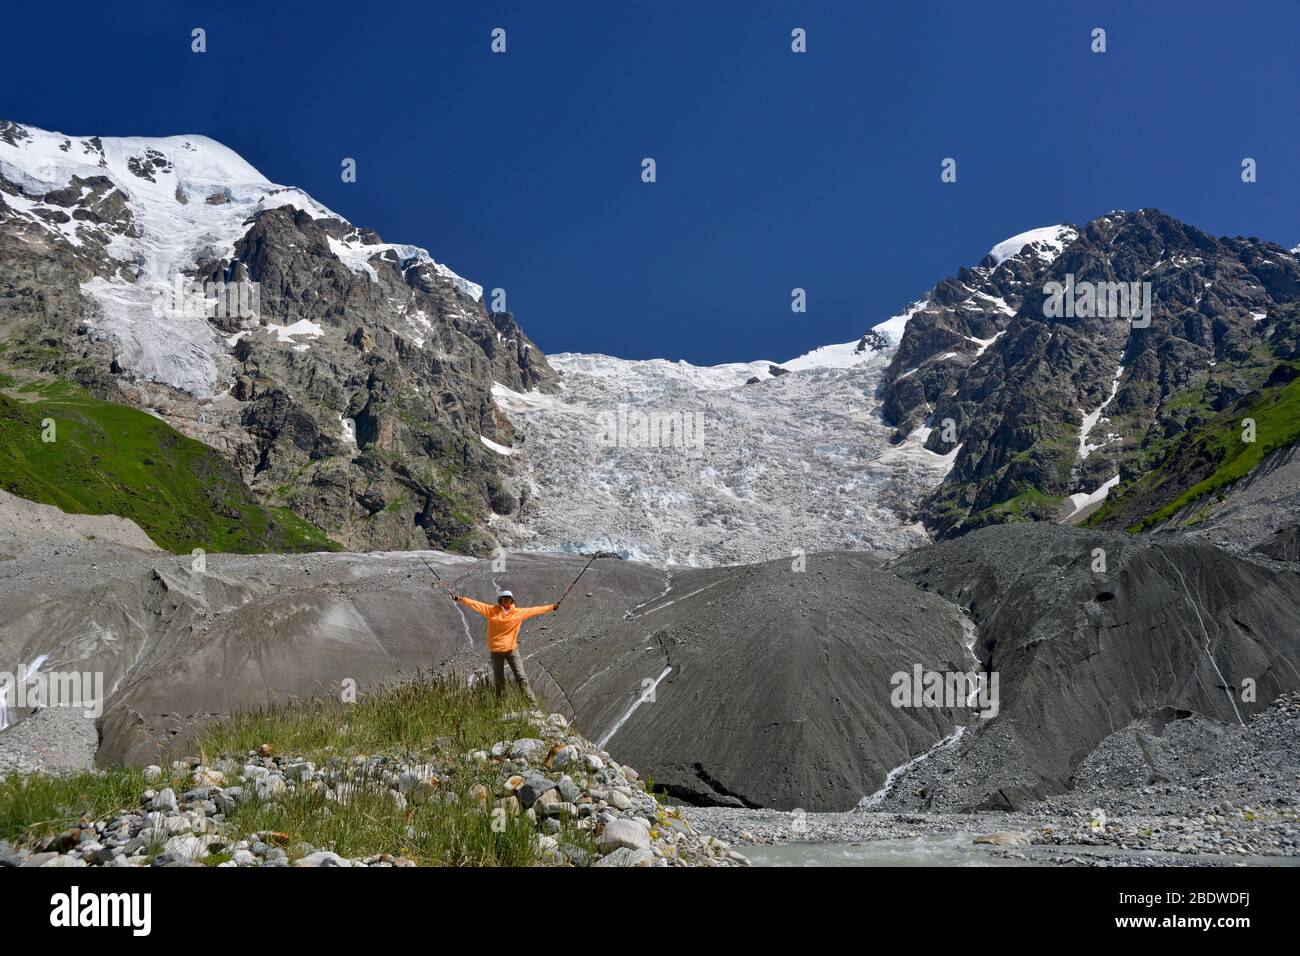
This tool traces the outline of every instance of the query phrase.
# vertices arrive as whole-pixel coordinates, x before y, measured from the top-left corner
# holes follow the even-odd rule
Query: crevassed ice
[[[529,513],[492,525],[503,547],[525,550],[605,550],[671,565],[704,566],[785,557],[797,548],[807,552],[844,549],[908,550],[927,539],[908,517],[911,504],[946,475],[952,460],[912,444],[890,445],[891,428],[882,421],[876,390],[891,353],[866,350],[848,367],[810,365],[776,377],[764,377],[768,363],[736,363],[708,368],[661,360],[635,361],[595,355],[563,354],[548,356],[553,366],[564,373],[565,390],[556,394],[520,393],[498,384],[491,390],[496,403],[527,439],[512,449]],[[627,416],[692,416],[691,436],[701,441],[652,445],[609,432],[623,407]]]

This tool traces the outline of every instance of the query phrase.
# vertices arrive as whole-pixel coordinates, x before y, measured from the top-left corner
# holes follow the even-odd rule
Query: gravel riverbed
[[[1235,739],[1207,751],[1203,732],[1188,737],[1199,742],[1164,752],[1161,765],[1173,779],[1152,773],[1144,778],[1122,776],[1132,768],[1125,755],[1094,754],[1079,775],[1083,787],[1016,810],[1003,812],[854,811],[833,813],[704,807],[683,808],[693,825],[739,848],[805,847],[805,853],[751,854],[755,862],[872,862],[871,845],[878,845],[877,863],[906,861],[909,844],[916,855],[937,863],[958,863],[973,855],[1013,862],[1105,866],[1175,865],[1179,866],[1300,865],[1300,695],[1285,695],[1248,724]],[[827,848],[858,846],[860,852],[844,856],[828,852]],[[1182,763],[1183,774],[1169,768]]]

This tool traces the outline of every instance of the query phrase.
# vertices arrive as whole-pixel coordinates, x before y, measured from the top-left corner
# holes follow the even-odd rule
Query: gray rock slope
[[[0,553],[20,553],[32,547],[38,548],[51,542],[61,542],[65,546],[74,548],[83,543],[98,542],[98,546],[109,543],[136,550],[158,550],[157,546],[135,522],[115,515],[93,515],[71,514],[52,506],[30,501],[0,490]]]
[[[897,710],[890,705],[890,675],[918,663],[941,670],[968,668],[962,617],[954,607],[878,570],[876,560],[861,554],[822,554],[809,557],[806,572],[794,572],[788,562],[678,572],[664,594],[634,609],[626,620],[586,627],[534,654],[563,690],[580,726],[599,728],[606,748],[640,761],[671,794],[692,802],[821,810],[845,809],[882,784],[889,770],[953,731],[953,710]],[[644,684],[653,694],[636,693]]]
[[[1239,726],[1281,694],[1300,687],[1300,569],[1263,558],[1237,556],[1198,540],[1138,537],[1037,524],[993,527],[912,553],[891,565],[895,573],[966,608],[978,627],[976,650],[985,668],[1000,674],[1001,710],[996,718],[974,722],[960,741],[898,778],[884,806],[1014,808],[1034,798],[1071,789],[1081,762],[1113,734],[1140,720],[1195,715],[1223,726]],[[1106,571],[1093,571],[1095,561],[1104,553]]]
[[[1163,540],[1043,525],[989,528],[882,565],[876,554],[811,554],[803,572],[784,562],[671,572],[608,557],[597,560],[558,612],[525,623],[521,649],[541,701],[618,758],[637,765],[675,796],[694,803],[844,811],[880,791],[875,807],[1004,808],[1072,789],[1082,763],[1117,732],[1144,720],[1198,718],[1232,729],[1282,693],[1300,689],[1300,568],[1258,556],[1238,556],[1194,540]],[[455,590],[489,600],[504,585],[525,605],[554,602],[577,573],[583,559],[561,555],[511,554],[502,564],[433,552],[209,557],[202,571],[185,559],[110,546],[69,548],[57,543],[0,561],[0,671],[41,660],[41,671],[102,671],[107,699],[99,726],[98,763],[148,764],[183,754],[202,724],[233,711],[313,696],[334,697],[425,670],[456,670],[483,678],[483,621],[448,601],[421,562],[426,557]],[[894,707],[891,677],[901,671],[969,672],[977,664],[1000,674],[999,713],[986,721],[962,706]],[[19,764],[42,750],[27,728]],[[1106,551],[1106,572],[1091,570],[1097,548]]]
[[[700,802],[845,810],[882,783],[889,769],[953,731],[954,714],[946,711],[894,711],[889,704],[889,675],[918,661],[933,667],[960,667],[967,653],[961,616],[952,606],[878,570],[871,555],[812,555],[806,572],[793,572],[787,562],[666,575],[648,566],[611,559],[598,560],[558,613],[526,623],[522,651],[542,700],[625,760],[640,759],[648,772],[678,796]],[[482,670],[483,621],[457,607],[434,585],[418,554],[307,555],[290,558],[211,556],[204,572],[193,571],[187,558],[100,556],[55,554],[6,562],[0,584],[0,660],[14,667],[46,656],[41,671],[104,671],[108,698],[100,725],[99,763],[145,764],[180,753],[202,723],[232,711],[308,696],[338,696],[350,680],[362,688],[423,669]],[[489,563],[425,552],[455,589],[490,599],[497,585],[510,585],[524,604],[554,601],[581,566],[578,558],[512,554],[504,572]],[[652,700],[641,700],[647,682],[659,680]]]
[[[1202,501],[1193,502],[1154,531],[1186,531],[1188,535],[1209,541],[1232,550],[1254,551],[1272,558],[1293,562],[1300,561],[1297,515],[1300,515],[1300,446],[1292,445],[1267,455],[1251,472],[1235,483],[1208,509]]]

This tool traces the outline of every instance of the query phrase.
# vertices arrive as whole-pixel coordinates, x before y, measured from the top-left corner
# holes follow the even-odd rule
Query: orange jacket
[[[508,653],[516,648],[520,628],[524,620],[553,611],[557,608],[557,604],[529,607],[520,607],[516,605],[507,611],[498,604],[489,604],[473,600],[463,596],[458,596],[459,602],[487,618],[487,642],[489,651],[496,653]]]

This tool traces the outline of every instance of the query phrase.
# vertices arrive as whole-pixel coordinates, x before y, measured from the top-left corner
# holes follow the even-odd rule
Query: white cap
[[[503,590],[499,593],[498,598],[507,597],[513,598],[514,596],[510,590]]]

